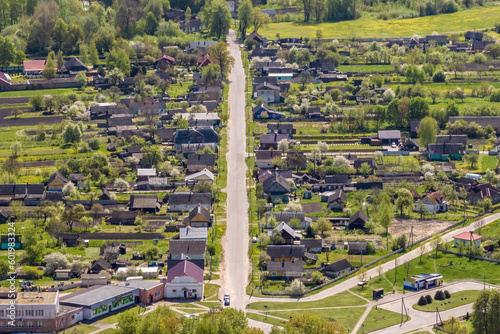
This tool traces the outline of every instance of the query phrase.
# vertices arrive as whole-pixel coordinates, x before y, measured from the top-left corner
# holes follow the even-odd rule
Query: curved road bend
[[[227,227],[224,248],[224,287],[230,295],[231,306],[244,311],[246,296],[245,291],[248,279],[249,268],[248,247],[249,242],[248,225],[248,203],[246,187],[246,172],[247,168],[245,160],[246,152],[245,82],[245,74],[241,58],[241,54],[235,32],[231,30],[228,36],[229,50],[236,61],[229,76],[229,96],[228,100],[229,110],[227,166],[228,171],[227,190]]]

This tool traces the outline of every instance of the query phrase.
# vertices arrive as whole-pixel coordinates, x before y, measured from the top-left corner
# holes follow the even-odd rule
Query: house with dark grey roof
[[[268,261],[266,270],[267,269],[269,277],[275,278],[279,278],[289,280],[296,278],[301,278],[303,271],[303,261]]]
[[[278,119],[285,118],[285,117],[284,113],[278,112],[276,110],[272,109],[265,103],[260,103],[252,109],[254,119]]]
[[[465,39],[468,40],[482,41],[484,36],[484,33],[482,32],[471,31],[467,31],[464,35]]]
[[[382,145],[390,145],[394,143],[398,144],[401,140],[401,132],[398,130],[379,130],[378,133],[377,137],[380,141]]]
[[[446,161],[450,159],[455,160],[461,160],[463,155],[465,154],[465,146],[461,143],[434,143],[432,144],[428,144],[427,149],[428,159],[432,161]]]
[[[161,127],[163,128],[156,129],[154,133],[161,141],[163,143],[173,143],[174,136],[177,129],[169,127]]]
[[[255,152],[255,166],[262,169],[267,169],[272,168],[274,167],[273,163],[273,159],[277,158],[275,157],[281,158],[282,154],[282,152],[277,150],[258,150],[256,151]]]
[[[118,225],[134,225],[136,217],[137,217],[137,211],[123,211],[113,210],[110,217],[106,220],[109,224]]]
[[[293,219],[298,219],[301,223],[300,229],[301,228],[305,229],[306,228],[312,223],[312,219],[308,217],[306,217],[304,212],[266,212],[265,216],[266,220],[270,218],[271,216],[275,218],[278,223],[284,222],[285,223],[289,225],[290,225],[290,221]]]
[[[492,204],[496,204],[500,203],[500,190],[493,186],[489,183],[479,183],[475,185],[470,187],[469,187],[468,191],[467,200],[473,203],[484,200],[486,198],[491,198]]]
[[[171,239],[169,243],[169,258],[174,259],[179,259],[183,254],[190,259],[204,259],[206,250],[206,240],[191,240]]]
[[[453,123],[457,121],[462,120],[468,123],[469,124],[473,122],[477,123],[479,125],[483,128],[485,128],[491,125],[497,135],[500,134],[500,116],[455,116],[453,117],[449,117],[449,122],[453,124]]]
[[[305,245],[269,245],[267,248],[267,253],[272,261],[279,261],[279,262],[283,261],[287,262],[288,261],[296,261],[303,260],[304,255],[305,251]]]
[[[320,271],[324,273],[326,276],[335,277],[339,276],[348,272],[352,270],[353,266],[346,260],[348,259],[343,259],[336,262],[327,265],[320,269]]]
[[[160,210],[161,206],[156,195],[131,195],[130,197],[129,206],[130,210],[138,210],[149,213],[155,213]]]
[[[321,253],[324,248],[326,248],[326,244],[323,240],[319,239],[301,239],[299,244],[305,246],[305,251],[311,253]]]
[[[274,173],[272,176],[263,181],[262,185],[264,194],[266,197],[270,197],[274,201],[280,200],[284,203],[287,203],[289,198],[290,189],[290,185],[288,181],[278,173]]]
[[[426,43],[429,44],[434,43],[438,46],[441,46],[447,44],[448,40],[448,36],[446,35],[427,35],[426,38]]]
[[[290,135],[291,138],[296,132],[292,123],[269,123],[267,124],[268,134],[272,134],[276,133],[281,134],[286,134]]]
[[[168,199],[169,211],[178,212],[185,211],[189,211],[194,209],[200,205],[207,210],[210,210],[212,202],[212,193],[203,193],[181,192],[175,192],[168,195]]]
[[[267,149],[272,148],[276,150],[278,148],[278,144],[281,140],[285,140],[290,141],[290,135],[286,134],[270,133],[272,134],[260,134],[259,138],[260,146],[263,149]]]
[[[345,193],[342,189],[337,189],[337,190],[325,192],[321,194],[321,202],[326,202],[329,209],[336,211],[342,210],[344,208],[347,201],[347,197]]]
[[[257,86],[255,90],[254,98],[257,99],[261,98],[268,103],[279,103],[280,101],[280,87],[265,82],[262,84]]]
[[[184,153],[183,149],[183,145],[187,145],[196,144],[204,147],[205,146],[211,144],[217,147],[219,140],[218,134],[210,127],[205,128],[201,128],[195,129],[191,128],[187,129],[180,129],[175,133],[174,140],[174,147],[176,150]]]
[[[76,74],[76,73],[84,71],[88,71],[88,67],[79,59],[75,57],[71,57],[70,59],[66,61],[59,71],[62,73]]]
[[[295,241],[300,241],[301,237],[300,233],[295,232],[289,225],[283,222],[281,222],[272,230],[268,230],[268,235],[272,237],[273,233],[279,232],[282,238],[282,244],[285,244],[290,245],[295,243]]]
[[[348,225],[348,229],[357,229],[361,230],[366,229],[366,228],[365,224],[369,222],[370,220],[368,216],[361,211],[358,211],[353,215],[349,218]]]
[[[187,171],[191,173],[194,172],[198,172],[204,169],[208,169],[210,171],[214,171],[215,169],[215,162],[216,158],[215,154],[190,154],[188,155],[187,164]]]
[[[421,120],[410,120],[410,137],[414,138],[418,137],[418,129],[420,125]],[[440,124],[441,123],[437,122],[437,128],[439,134],[440,128]],[[452,118],[451,116],[450,119]]]
[[[195,208],[190,211],[188,217],[184,218],[183,223],[185,226],[198,227],[210,227],[212,224],[212,216],[209,211],[200,204],[198,204]]]

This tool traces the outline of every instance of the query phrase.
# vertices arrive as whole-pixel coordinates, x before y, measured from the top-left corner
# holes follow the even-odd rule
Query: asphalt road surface
[[[247,167],[245,162],[246,152],[245,88],[245,75],[238,42],[234,31],[232,29],[228,36],[229,47],[231,54],[236,61],[229,76],[229,96],[228,100],[229,110],[227,166],[228,170],[227,193],[227,227],[224,248],[224,292],[230,293],[231,306],[237,309],[244,310],[246,297],[245,290],[247,284],[249,269],[248,246],[249,241],[248,226],[248,202],[246,188],[246,173]]]

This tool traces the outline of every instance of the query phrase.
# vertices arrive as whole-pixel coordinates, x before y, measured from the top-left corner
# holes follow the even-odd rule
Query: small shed
[[[54,279],[59,280],[67,280],[70,278],[71,270],[72,269],[57,269],[55,270]]]
[[[382,298],[384,293],[384,289],[382,288],[377,288],[379,289],[374,289],[372,292],[372,299],[376,300],[377,299]]]

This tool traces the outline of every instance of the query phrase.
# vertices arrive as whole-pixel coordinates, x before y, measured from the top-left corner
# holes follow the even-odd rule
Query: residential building
[[[275,232],[280,233],[280,234],[282,238],[282,244],[294,245],[295,241],[300,241],[301,237],[300,233],[295,232],[289,225],[283,222],[280,222],[273,230],[269,230],[268,233],[271,237]]]
[[[447,212],[449,207],[449,203],[446,198],[440,190],[424,195],[420,201],[416,203],[415,207],[415,211],[420,212],[420,211],[427,212],[439,213],[443,212]]]
[[[168,270],[165,282],[165,298],[192,298],[197,299],[203,297],[203,284],[204,270],[188,260],[184,260]]]
[[[337,190],[326,192],[321,194],[321,202],[326,202],[327,204],[327,208],[336,211],[342,210],[345,206],[347,201],[347,197],[345,193],[342,189],[337,189]]]
[[[141,211],[154,214],[160,210],[161,206],[156,195],[131,195],[129,202],[129,209],[132,210],[141,210]]]
[[[266,197],[270,197],[272,201],[281,200],[284,204],[288,202],[290,190],[290,185],[288,181],[278,173],[274,173],[271,177],[267,178],[262,184],[263,188],[263,192]]]
[[[280,101],[280,87],[264,82],[263,84],[259,85],[256,87],[256,91],[253,98],[257,99],[261,98],[268,103],[279,103]]]
[[[278,119],[285,118],[285,117],[284,113],[278,112],[275,110],[270,108],[267,104],[262,102],[256,106],[252,109],[254,119]]]
[[[343,259],[327,265],[320,269],[320,271],[327,276],[333,277],[337,277],[347,273],[353,269],[353,267],[347,259]]]
[[[189,240],[171,239],[169,246],[169,258],[174,260],[178,260],[184,255],[190,259],[197,260],[205,258],[206,246],[206,240]]]
[[[155,67],[161,69],[165,69],[174,67],[176,62],[174,58],[170,56],[163,54],[160,57],[156,58],[154,63]]]
[[[476,234],[471,231],[469,232],[463,232],[453,237],[454,243],[454,247],[458,247],[461,245],[467,247],[471,247],[469,246],[474,245],[474,247],[480,247],[481,245],[482,236]]]
[[[285,261],[299,261],[303,260],[305,251],[305,245],[269,245],[267,248],[267,253],[273,262],[274,261],[278,262]]]
[[[268,261],[267,264],[267,269],[269,277],[275,278],[284,279],[288,281],[293,279],[302,277],[303,269],[303,261]]]
[[[457,160],[461,160],[465,152],[465,146],[460,143],[435,143],[433,144],[428,144],[427,149],[428,159],[432,161],[438,161]]]
[[[300,241],[300,245],[302,245],[305,247],[305,251],[309,253],[321,253],[324,248],[326,248],[326,245],[324,241],[320,239],[301,239]]]
[[[287,134],[291,137],[296,133],[296,129],[294,129],[294,127],[292,123],[269,123],[267,124],[268,134],[272,134],[276,133],[281,134]]]
[[[454,123],[460,120],[462,120],[468,123],[469,124],[473,122],[474,122],[484,128],[488,127],[490,125],[494,130],[497,135],[500,134],[500,116],[459,116],[453,117],[453,116],[448,118],[450,123]]]
[[[208,169],[208,170],[213,172],[215,170],[216,158],[216,154],[189,154],[187,160],[187,172],[191,173],[200,171],[204,169]]]
[[[383,145],[390,145],[393,143],[398,144],[401,140],[401,134],[399,130],[379,130],[378,132],[377,139],[381,141],[379,142]]]
[[[23,63],[23,73],[26,75],[41,75],[42,71],[45,69],[46,61],[47,60],[24,60]]]
[[[260,146],[263,149],[269,149],[271,148],[275,150],[278,148],[278,143],[282,140],[290,141],[290,136],[287,134],[280,134],[274,133],[272,134],[260,134],[259,138]]]
[[[148,179],[152,177],[156,177],[157,173],[156,168],[137,168],[137,181],[147,181]]]
[[[62,174],[58,172],[54,172],[49,178],[47,182],[47,190],[50,191],[61,191],[65,184],[69,182],[70,180],[62,175]]]
[[[88,71],[88,67],[79,59],[76,57],[71,57],[70,59],[65,62],[63,66],[59,69],[61,73],[75,74],[81,72],[86,71],[84,72]]]
[[[277,150],[259,150],[255,151],[255,166],[256,166],[261,169],[267,169],[272,168],[274,167],[273,162],[275,158],[277,159],[282,157],[282,152]]]
[[[206,182],[211,184],[214,182],[215,178],[214,174],[210,171],[207,169],[203,169],[203,170],[190,175],[185,176],[185,181]]]
[[[189,226],[185,227],[181,227],[179,230],[179,239],[182,240],[206,240],[208,236],[208,228],[206,227],[194,227]]]
[[[366,225],[370,220],[368,216],[361,211],[359,211],[352,215],[349,219],[348,224],[345,228],[352,229],[366,229]]]
[[[10,76],[9,75],[5,73],[0,71],[0,86],[10,86],[11,84],[11,80],[12,80]]]
[[[216,148],[219,141],[218,135],[211,126],[206,128],[201,128],[195,129],[191,128],[187,129],[181,129],[177,131],[174,137],[174,148],[179,151],[184,152],[183,145],[194,144],[204,144],[201,146],[205,146],[208,144],[213,144]]]
[[[183,221],[184,226],[199,227],[210,227],[212,224],[212,216],[208,210],[204,208],[200,203],[196,207],[191,210],[188,216]]]
[[[168,195],[168,199],[169,211],[177,212],[184,211],[188,211],[192,210],[200,205],[207,210],[211,209],[212,199],[212,193],[203,193],[181,192],[175,192]]]
[[[54,332],[67,329],[83,319],[83,309],[79,307],[69,307],[60,305],[59,292],[17,292],[15,302],[15,309],[11,312],[11,299],[0,299],[0,332],[5,333],[12,333],[16,332],[21,333],[43,333]],[[13,311],[15,327],[9,326],[9,316]]]
[[[313,219],[306,217],[304,212],[266,212],[265,216],[266,220],[270,218],[271,216],[275,218],[278,223],[282,222],[287,224],[290,225],[290,221],[293,219],[298,219],[300,222],[300,228],[304,229],[311,225]]]

